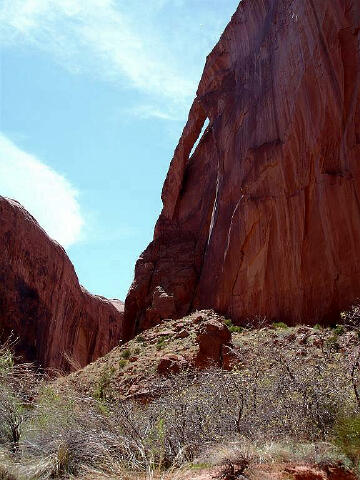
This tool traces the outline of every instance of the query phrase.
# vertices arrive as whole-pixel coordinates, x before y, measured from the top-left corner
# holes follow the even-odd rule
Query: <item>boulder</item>
[[[210,318],[199,325],[197,329],[197,336],[196,340],[198,344],[199,348],[195,361],[195,365],[199,368],[205,368],[215,366],[221,367],[223,364],[223,352],[224,346],[227,346],[231,340],[231,334],[226,325],[214,318],[215,319]]]
[[[182,355],[174,354],[167,354],[160,358],[157,368],[157,373],[163,376],[173,374],[177,374],[188,366],[186,359]]]

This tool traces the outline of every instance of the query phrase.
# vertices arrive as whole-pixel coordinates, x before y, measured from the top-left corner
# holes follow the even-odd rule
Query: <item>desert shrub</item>
[[[356,415],[354,416],[340,417],[337,421],[334,428],[334,438],[335,442],[348,458],[353,462],[354,466],[358,467],[360,459],[360,415]]]
[[[131,355],[131,351],[130,349],[126,349],[121,353],[121,357],[124,359],[129,359]]]
[[[229,331],[232,333],[241,333],[243,332],[243,328],[239,326],[235,326],[233,325],[229,327]]]
[[[275,322],[271,324],[274,329],[285,329],[289,328],[287,324],[283,322]]]
[[[158,350],[162,350],[165,346],[166,342],[169,338],[167,335],[162,337],[157,341],[156,345],[156,349]]]
[[[336,334],[334,334],[332,335],[326,339],[325,344],[326,347],[329,351],[338,352],[340,348],[339,342],[339,336]]]
[[[285,352],[270,345],[264,344],[259,336],[259,345],[253,349],[253,356],[246,368],[229,372],[213,370],[189,375],[185,373],[166,380],[159,387],[158,397],[149,404],[141,415],[142,419],[147,418],[151,425],[155,425],[157,419],[161,418],[166,432],[164,445],[165,455],[169,462],[174,461],[179,452],[189,461],[198,454],[199,445],[206,445],[210,442],[221,442],[238,435],[254,440],[259,439],[266,440],[294,438],[300,441],[318,442],[328,439],[340,410],[356,408],[356,400],[352,386],[350,364],[340,363],[336,352],[328,352],[325,356],[309,359],[299,356],[296,344]]]
[[[31,413],[32,404],[33,399],[37,392],[40,384],[40,378],[32,366],[28,364],[15,364],[13,351],[12,350],[13,345],[9,342],[0,347],[0,443],[8,447],[14,453],[18,451],[23,425],[27,418]]]
[[[228,327],[230,332],[233,333],[240,333],[243,331],[243,327],[237,326],[234,325],[231,319],[225,319],[224,322],[227,327]]]
[[[127,360],[125,359],[120,359],[119,362],[119,366],[120,368],[124,368],[127,364]]]
[[[286,371],[286,366],[277,365],[276,371],[262,372],[225,372],[213,370],[190,376],[184,374],[168,380],[159,397],[142,409],[139,417],[141,424],[135,417],[133,420],[146,448],[151,451],[154,461],[167,466],[179,462],[192,462],[203,446],[216,442],[221,442],[238,435],[255,440],[259,438],[266,439],[294,437],[300,439],[325,439],[334,424],[338,409],[343,401],[343,395],[331,394],[334,384],[327,385],[330,377],[322,382],[315,376],[305,375],[306,382],[297,383],[304,374],[304,369],[293,378]],[[161,436],[158,430],[161,424]],[[145,433],[152,432],[151,436]]]
[[[231,438],[245,438],[255,442],[286,441],[291,438],[309,445],[330,440],[340,411],[356,411],[357,403],[353,382],[358,382],[351,372],[355,364],[352,358],[344,358],[339,362],[339,354],[330,350],[320,357],[308,359],[299,354],[296,343],[289,345],[286,351],[263,342],[263,337],[259,336],[258,344],[252,346],[252,357],[246,368],[224,371],[213,369],[201,372],[183,372],[176,376],[157,379],[150,386],[152,400],[145,404],[123,401],[115,404],[109,403],[107,417],[111,419],[105,428],[110,428],[110,435],[122,439],[122,447],[114,446],[112,456],[124,467],[145,469],[148,464],[156,468],[162,468],[193,461],[205,446],[216,443],[224,444]],[[162,338],[160,344],[164,345],[166,340]]]
[[[66,396],[56,393],[50,389],[43,393],[39,399],[31,418],[24,429],[23,450],[27,457],[40,461],[44,458],[51,459],[49,469],[53,478],[61,478],[65,475],[76,475],[80,472],[83,465],[96,465],[106,456],[108,445],[111,441],[106,428],[108,421],[108,415],[104,408],[98,408],[98,402],[92,399],[67,392]]]
[[[338,336],[336,337],[343,335],[345,332],[344,326],[340,325],[336,325],[333,329],[333,332],[334,336]]]
[[[104,400],[111,396],[110,388],[111,384],[111,380],[115,371],[114,367],[105,367],[102,372],[94,390],[93,394],[95,398],[100,400]]]

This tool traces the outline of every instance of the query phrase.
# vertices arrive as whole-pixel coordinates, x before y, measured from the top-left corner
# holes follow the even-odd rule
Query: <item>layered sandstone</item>
[[[15,201],[0,197],[0,332],[2,341],[12,335],[13,339],[18,339],[16,344],[17,352],[29,361],[33,361],[42,366],[66,370],[85,365],[103,355],[116,345],[122,336],[123,316],[123,303],[117,300],[113,301],[88,293],[79,283],[73,266],[62,247],[48,237],[35,220],[20,204]]]
[[[128,336],[166,318],[173,304],[172,317],[179,317],[197,308],[213,308],[240,323],[260,314],[294,324],[300,322],[328,322],[360,296],[360,205],[359,201],[360,143],[360,3],[356,0],[243,0],[207,61],[188,120],[170,166],[162,193],[163,209],[155,228],[154,239],[137,262],[134,281],[126,300],[125,315]],[[209,123],[195,151],[190,153],[207,118]],[[167,306],[166,313],[159,310],[159,290]]]

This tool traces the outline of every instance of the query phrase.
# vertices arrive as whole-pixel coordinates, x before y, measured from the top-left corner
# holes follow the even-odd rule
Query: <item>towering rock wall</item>
[[[119,301],[110,301],[104,298],[90,294],[80,286],[73,266],[62,247],[50,239],[28,212],[17,202],[0,197],[0,337],[3,341],[11,335],[18,340],[16,344],[17,352],[29,361],[33,361],[43,366],[66,370],[79,366],[83,366],[105,354],[118,343],[122,336],[123,318],[123,304]]]
[[[137,262],[134,281],[125,303],[125,321],[128,335],[152,325],[167,316],[179,317],[196,308],[212,308],[240,322],[258,314],[290,323],[328,321],[360,296],[360,205],[359,201],[360,141],[360,2],[356,0],[243,0],[207,61],[189,117],[171,164],[162,192],[163,210],[155,228],[154,239]],[[210,122],[194,153],[189,155],[207,117]]]

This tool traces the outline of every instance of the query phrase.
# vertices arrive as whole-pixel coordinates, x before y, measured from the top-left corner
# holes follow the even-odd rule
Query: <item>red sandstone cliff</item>
[[[105,354],[118,343],[122,335],[123,305],[121,301],[111,301],[101,297],[92,295],[80,286],[73,266],[62,247],[48,237],[35,220],[19,203],[0,197],[0,334],[2,339],[7,338],[12,331],[14,336],[19,338],[17,345],[18,352],[27,360],[35,362],[43,366],[67,370],[74,365],[83,366]]]
[[[135,278],[125,303],[127,335],[152,325],[165,317],[179,317],[196,308],[213,308],[239,322],[258,314],[292,323],[328,321],[360,296],[360,32],[360,2],[356,0],[243,0],[218,43],[208,58],[197,93],[163,188],[163,210],[155,228],[154,240],[136,263]],[[207,117],[210,122],[193,155],[188,157]]]

